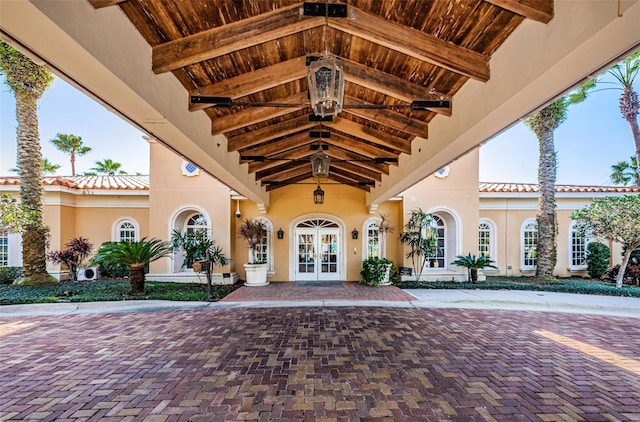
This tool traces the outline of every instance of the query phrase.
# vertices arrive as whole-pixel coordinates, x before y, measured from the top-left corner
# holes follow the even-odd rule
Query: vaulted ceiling
[[[310,158],[322,142],[331,161],[329,180],[368,190],[382,180],[397,163],[401,154],[411,154],[415,138],[429,139],[429,124],[435,119],[448,119],[456,110],[455,94],[470,80],[485,82],[491,78],[490,57],[525,19],[546,24],[554,17],[553,0],[349,0],[345,2],[347,9],[347,17],[308,16],[302,13],[303,3],[290,0],[88,0],[94,8],[119,7],[152,48],[152,61],[148,64],[155,74],[173,73],[183,86],[185,96],[199,95],[231,98],[236,103],[265,103],[265,107],[236,105],[222,109],[201,103],[189,103],[191,113],[205,113],[211,119],[211,134],[223,134],[227,139],[228,152],[238,151],[238,164],[247,163],[248,170],[268,191],[311,178]],[[324,48],[325,35],[329,52],[343,60],[345,80],[345,108],[329,122],[312,121],[308,97],[307,58],[320,56]],[[414,110],[408,105],[417,100],[448,100],[450,107]],[[317,135],[324,132],[330,135],[320,139]]]

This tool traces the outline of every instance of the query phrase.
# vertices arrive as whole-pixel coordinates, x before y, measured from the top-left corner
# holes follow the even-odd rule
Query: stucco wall
[[[149,235],[163,240],[169,240],[173,229],[173,223],[178,215],[187,213],[191,210],[204,213],[211,223],[211,234],[217,245],[221,247],[227,256],[231,257],[231,233],[229,229],[231,222],[231,206],[230,189],[202,171],[196,176],[191,177],[183,175],[181,169],[183,162],[181,158],[160,144],[152,142],[150,146],[150,164],[149,225]],[[174,261],[168,258],[159,260],[151,264],[151,273],[171,273],[176,269]],[[236,264],[232,262],[231,266],[215,269],[216,272],[230,272]]]

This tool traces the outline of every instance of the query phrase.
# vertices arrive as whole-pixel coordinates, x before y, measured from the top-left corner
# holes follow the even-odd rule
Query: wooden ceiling
[[[331,161],[329,180],[368,190],[383,178],[402,153],[411,154],[411,141],[417,137],[428,138],[428,126],[433,118],[446,118],[454,112],[455,95],[470,78],[484,83],[490,79],[490,57],[525,18],[547,23],[553,18],[553,0],[347,0],[347,18],[304,16],[301,11],[304,3],[291,0],[89,0],[94,8],[119,7],[152,48],[152,61],[149,65],[156,74],[172,72],[185,88],[185,96],[197,95],[229,97],[238,102],[279,103],[278,107],[235,106],[228,108],[216,108],[206,104],[190,104],[190,111],[210,116],[212,134],[223,134],[228,140],[228,152],[237,151],[250,172],[269,190],[311,178],[310,156],[317,152],[311,148],[322,142]],[[319,57],[324,49],[324,32],[330,53],[342,59],[345,76],[345,104],[362,108],[346,108],[330,122],[310,121],[307,80],[307,56]],[[412,110],[407,107],[413,100],[449,99],[450,108]],[[311,138],[311,132],[330,132],[330,138]],[[368,104],[386,108],[365,108]]]

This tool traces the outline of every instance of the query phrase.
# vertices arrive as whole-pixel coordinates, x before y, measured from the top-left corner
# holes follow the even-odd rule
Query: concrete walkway
[[[49,315],[136,312],[147,312],[179,310],[249,308],[312,307],[373,307],[437,308],[512,310],[575,313],[640,318],[640,298],[634,298],[547,292],[518,291],[409,289],[402,291],[413,296],[408,300],[334,299],[308,299],[304,298],[281,300],[247,300],[210,302],[181,302],[154,300],[132,300],[128,301],[16,305],[0,306],[0,317],[39,315]],[[262,288],[250,288],[255,291]]]

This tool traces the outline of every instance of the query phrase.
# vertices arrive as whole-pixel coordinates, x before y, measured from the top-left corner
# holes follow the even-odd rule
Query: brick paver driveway
[[[3,318],[0,322],[0,420],[93,420],[206,421],[241,420],[427,421],[522,420],[640,420],[640,320],[597,316],[505,311],[339,307],[312,308],[226,309],[176,312],[133,313]]]

